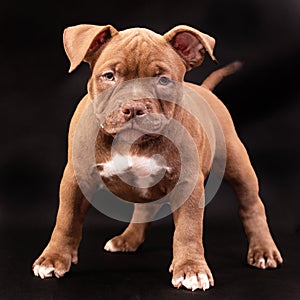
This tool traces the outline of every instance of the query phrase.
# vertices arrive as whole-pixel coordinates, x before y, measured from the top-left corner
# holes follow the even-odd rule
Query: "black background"
[[[299,277],[300,221],[299,186],[300,114],[299,62],[300,54],[300,3],[296,0],[275,1],[267,0],[249,0],[149,1],[90,1],[49,2],[7,1],[1,4],[0,28],[1,32],[0,49],[1,85],[0,116],[1,123],[0,188],[0,299],[191,299],[200,297],[212,299],[300,299]],[[76,105],[85,93],[89,72],[87,65],[83,64],[71,75],[67,73],[69,64],[62,46],[62,33],[64,28],[81,23],[100,24],[111,24],[119,30],[135,26],[149,28],[161,34],[179,24],[187,24],[215,37],[217,42],[215,52],[221,66],[237,59],[244,61],[244,70],[220,83],[215,92],[230,110],[238,132],[248,149],[259,178],[262,197],[266,206],[271,229],[286,262],[277,271],[262,271],[247,267],[245,261],[247,246],[237,212],[237,206],[231,189],[224,183],[213,201],[207,207],[205,221],[205,242],[208,262],[215,276],[216,286],[205,292],[172,289],[170,276],[167,271],[171,260],[172,218],[168,217],[153,224],[144,246],[135,254],[109,254],[102,250],[106,240],[125,229],[126,224],[112,220],[93,209],[89,213],[84,229],[84,237],[80,249],[80,263],[63,279],[40,280],[31,274],[31,264],[47,243],[53,226],[58,205],[58,186],[66,160],[68,124]],[[187,74],[186,79],[199,84],[207,74],[218,67],[207,58],[203,65]]]

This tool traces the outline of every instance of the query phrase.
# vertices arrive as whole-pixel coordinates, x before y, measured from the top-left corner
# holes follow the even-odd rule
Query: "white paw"
[[[172,282],[173,286],[178,288],[181,286],[183,286],[190,290],[194,291],[197,289],[201,289],[204,291],[208,289],[209,289],[210,285],[208,277],[206,274],[201,273],[196,275],[195,275],[185,278],[181,277],[175,280],[172,280]]]
[[[111,240],[109,240],[104,247],[104,251],[105,250],[109,252],[116,252],[121,251],[116,247],[114,246]]]
[[[48,268],[44,266],[36,265],[33,270],[35,276],[42,278],[42,279],[52,277],[52,272],[56,269],[53,267],[48,267]]]

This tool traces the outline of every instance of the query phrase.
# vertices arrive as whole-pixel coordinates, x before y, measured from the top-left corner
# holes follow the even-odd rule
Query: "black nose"
[[[144,104],[138,103],[126,103],[122,106],[121,111],[121,112],[126,119],[127,120],[129,120],[133,118],[138,116],[142,116],[148,113],[148,108]]]

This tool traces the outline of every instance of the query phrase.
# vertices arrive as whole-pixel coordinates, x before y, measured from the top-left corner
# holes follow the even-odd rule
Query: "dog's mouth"
[[[122,129],[117,133],[114,136],[114,138],[118,140],[120,142],[130,144],[140,144],[157,138],[161,135],[157,134],[156,134],[144,132],[138,129],[133,128],[131,129]]]

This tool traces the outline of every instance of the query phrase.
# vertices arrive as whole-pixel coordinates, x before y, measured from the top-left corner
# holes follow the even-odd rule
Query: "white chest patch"
[[[102,166],[102,170],[100,171],[100,175],[107,178],[111,177],[115,175],[119,176],[122,180],[131,185],[141,188],[148,188],[156,184],[164,176],[165,172],[170,172],[171,168],[167,166],[165,161],[160,155],[156,155],[152,157],[137,156],[133,155],[134,156],[115,154],[111,160],[105,163],[99,164],[97,166]]]

